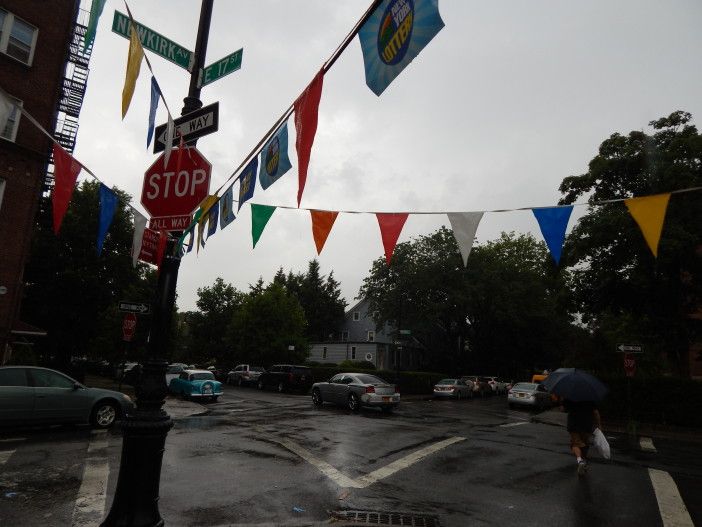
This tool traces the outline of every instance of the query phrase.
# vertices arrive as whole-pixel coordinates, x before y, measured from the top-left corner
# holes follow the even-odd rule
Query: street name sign
[[[185,69],[191,71],[194,58],[194,54],[190,51],[153,30],[135,21],[136,26],[142,46],[147,49]],[[115,10],[113,21],[112,31],[117,34],[125,38],[129,39],[129,16]]]
[[[145,303],[125,301],[120,301],[118,304],[118,310],[122,312],[143,314],[142,315],[150,313],[151,305]]]
[[[190,141],[217,131],[219,119],[219,103],[215,102],[178,118],[174,119],[175,131],[171,147],[178,146],[181,136],[186,144]],[[155,130],[154,154],[165,150],[167,123],[158,126]]]
[[[242,48],[204,68],[199,71],[197,86],[200,88],[218,80],[225,76],[238,70],[241,68],[243,53],[243,48]]]
[[[643,353],[643,348],[641,345],[619,344],[617,346],[617,350],[618,352],[627,353]]]

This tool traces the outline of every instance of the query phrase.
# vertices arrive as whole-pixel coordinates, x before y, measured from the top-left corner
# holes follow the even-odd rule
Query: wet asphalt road
[[[210,415],[178,419],[168,437],[162,472],[160,509],[167,525],[213,525],[328,521],[331,511],[370,511],[432,517],[444,526],[491,525],[545,526],[550,525],[611,525],[664,526],[648,468],[660,469],[672,475],[693,522],[702,525],[702,458],[699,444],[657,440],[658,453],[653,455],[630,450],[624,438],[612,437],[614,462],[594,460],[586,478],[578,479],[563,428],[530,422],[531,412],[508,409],[504,397],[469,401],[405,401],[392,416],[370,409],[355,414],[333,406],[313,407],[309,397],[228,387],[219,402],[208,405]],[[77,518],[89,518],[90,503],[81,498],[89,463],[101,463],[97,456],[104,456],[107,469],[106,501],[108,509],[118,473],[121,439],[118,431],[97,436],[85,427],[0,432],[0,524],[45,525],[69,525]],[[96,440],[105,442],[95,450]]]

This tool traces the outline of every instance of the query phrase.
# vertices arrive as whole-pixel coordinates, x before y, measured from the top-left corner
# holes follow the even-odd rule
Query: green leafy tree
[[[636,224],[622,202],[602,203],[611,200],[669,192],[678,189],[702,186],[702,137],[691,123],[691,114],[679,111],[650,123],[653,134],[633,130],[627,135],[613,134],[600,145],[598,154],[592,159],[585,174],[565,178],[560,187],[563,203],[573,203],[586,196],[595,205],[581,219],[567,239],[564,262],[571,266],[575,310],[581,313],[586,324],[611,351],[617,342],[636,342],[644,345],[647,353],[644,359],[654,371],[666,367],[660,359],[668,356],[675,371],[685,373],[687,369],[687,349],[701,334],[700,322],[689,316],[702,307],[702,218],[699,192],[673,194],[670,200],[657,256],[653,256]],[[610,352],[606,360],[618,369],[621,358]]]

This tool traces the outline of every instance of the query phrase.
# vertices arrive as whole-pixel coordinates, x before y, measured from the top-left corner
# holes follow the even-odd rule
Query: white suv
[[[233,370],[228,373],[226,382],[231,385],[243,386],[245,384],[255,384],[261,375],[266,370],[262,367],[258,366],[251,366],[247,364],[241,364],[236,366]]]

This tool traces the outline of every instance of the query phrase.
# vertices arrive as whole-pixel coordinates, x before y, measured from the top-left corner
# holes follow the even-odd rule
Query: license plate
[[[383,399],[384,402],[389,402],[391,401],[391,397],[387,396],[384,396]]]

